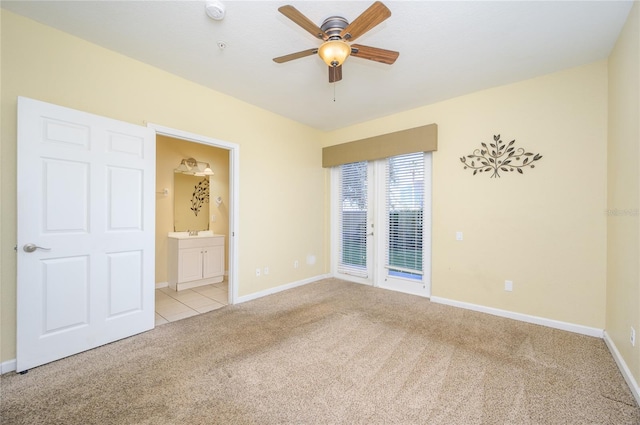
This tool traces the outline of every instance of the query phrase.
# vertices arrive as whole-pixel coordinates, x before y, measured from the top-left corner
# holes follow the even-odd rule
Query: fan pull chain
[[[336,84],[334,81],[333,86],[333,90],[334,88],[333,93],[334,91],[333,96],[333,102],[337,101],[336,100],[336,95],[335,97],[336,91]]]

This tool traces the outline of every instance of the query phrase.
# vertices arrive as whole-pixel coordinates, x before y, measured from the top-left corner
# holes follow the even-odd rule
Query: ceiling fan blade
[[[376,1],[341,32],[340,36],[349,41],[353,41],[363,34],[376,26],[391,16],[391,11],[383,4],[379,1]]]
[[[285,5],[278,8],[279,11],[295,23],[304,29],[316,38],[324,39],[325,40],[328,38],[324,31],[300,12],[294,7],[290,5]]]
[[[375,61],[386,64],[393,64],[399,56],[399,52],[372,47],[361,45],[353,44],[351,45],[352,51],[351,55],[357,57],[361,58]]]
[[[342,65],[335,67],[333,67],[329,66],[329,82],[332,83],[339,81],[342,79]]]
[[[282,63],[297,59],[315,54],[318,52],[318,48],[314,48],[306,50],[286,55],[279,57],[273,59],[274,62],[278,63]]]

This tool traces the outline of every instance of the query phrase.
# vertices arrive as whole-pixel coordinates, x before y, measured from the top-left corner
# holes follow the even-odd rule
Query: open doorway
[[[235,302],[237,294],[236,281],[235,215],[237,211],[234,203],[237,199],[237,169],[238,147],[233,144],[175,130],[149,125],[156,129],[156,325],[173,321],[214,310]],[[220,269],[220,277],[212,280],[191,281],[188,277],[185,284],[176,285],[176,268],[178,262],[186,268],[198,261],[199,255],[180,249],[180,261],[177,257],[176,244],[188,246],[210,243],[218,245],[219,255],[204,254],[200,267],[206,268],[209,260],[220,263],[215,267]],[[195,214],[190,202],[184,209],[185,196],[190,199],[194,188],[183,188],[175,176],[192,178],[200,184],[206,183],[206,197],[195,213],[198,217],[199,226],[188,225],[185,229],[183,214]],[[205,177],[187,176],[175,172],[183,160],[193,159],[210,167],[214,175]],[[199,236],[176,240],[176,231],[182,236],[189,231],[199,231]],[[192,260],[187,256],[194,254]]]

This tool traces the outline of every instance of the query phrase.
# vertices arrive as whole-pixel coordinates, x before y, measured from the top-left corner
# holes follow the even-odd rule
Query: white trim
[[[168,282],[156,282],[155,285],[155,289],[160,289],[168,287]]]
[[[640,388],[638,384],[620,353],[617,348],[615,344],[608,334],[605,329],[604,334],[604,340],[617,365],[630,389],[637,403],[640,405]]]
[[[16,371],[17,370],[17,366],[16,359],[12,359],[7,361],[0,363],[0,374],[4,374],[10,372]]]
[[[241,303],[257,299],[280,292],[311,283],[324,279],[331,277],[332,276],[328,275],[321,275],[298,281],[287,284],[282,285],[262,291],[239,297],[236,299],[236,303]]]
[[[238,285],[239,267],[238,263],[239,243],[238,233],[239,229],[239,180],[240,173],[239,169],[240,155],[238,144],[208,137],[196,134],[151,123],[147,123],[148,127],[154,129],[157,134],[208,145],[229,150],[230,174],[230,196],[229,203],[230,207],[229,228],[229,233],[228,237],[229,245],[229,276],[228,280],[229,286],[229,300],[230,304],[234,304],[238,302]]]
[[[529,323],[540,325],[562,330],[594,337],[603,338],[604,333],[603,329],[596,328],[535,316],[504,310],[443,298],[432,295],[431,301],[437,303],[485,313]]]
[[[338,225],[339,221],[339,215],[337,206],[339,197],[338,184],[339,174],[338,167],[330,167],[330,199],[329,203],[330,215],[330,219],[329,223],[330,229],[330,238],[329,242],[330,246],[330,271],[333,276],[337,276],[338,255],[339,249],[338,245],[339,243]]]

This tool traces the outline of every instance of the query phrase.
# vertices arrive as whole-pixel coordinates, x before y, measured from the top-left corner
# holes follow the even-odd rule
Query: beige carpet
[[[329,279],[253,301],[161,326],[152,331],[34,369],[25,375],[5,374],[1,379],[1,424],[435,424],[640,424],[640,411],[602,340],[431,303],[426,299]]]

